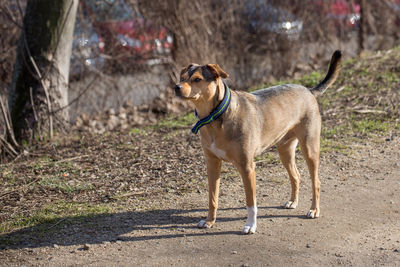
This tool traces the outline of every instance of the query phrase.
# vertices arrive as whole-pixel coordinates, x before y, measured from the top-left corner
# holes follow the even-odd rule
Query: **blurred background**
[[[70,70],[69,98],[71,122],[76,125],[88,124],[88,117],[97,114],[106,114],[108,121],[103,125],[89,125],[99,132],[112,128],[121,122],[109,122],[111,117],[126,119],[128,109],[151,113],[163,113],[178,112],[188,108],[174,97],[170,89],[182,67],[190,63],[217,63],[231,75],[228,82],[234,89],[245,90],[267,82],[272,83],[280,79],[297,78],[314,70],[325,69],[333,50],[342,49],[346,58],[354,57],[368,50],[381,50],[391,48],[399,44],[400,32],[400,0],[295,0],[289,1],[267,0],[194,0],[190,1],[170,0],[166,1],[140,0],[80,0],[76,19]],[[8,94],[26,0],[12,1],[0,0],[1,11],[0,16],[0,92],[4,97]],[[142,116],[130,116],[130,124],[141,124]],[[150,121],[156,118],[149,115]]]

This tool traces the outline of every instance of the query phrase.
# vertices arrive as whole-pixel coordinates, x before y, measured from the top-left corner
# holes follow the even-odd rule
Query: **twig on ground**
[[[25,185],[23,185],[13,190],[7,192],[1,195],[0,194],[0,199],[1,199],[7,195],[8,195],[17,191],[25,189],[27,187],[28,187],[39,180],[43,178],[39,176],[39,177],[34,180],[31,182]]]
[[[266,159],[264,160],[259,160],[254,162],[255,164],[265,162],[272,161],[270,159]]]
[[[380,110],[366,109],[362,109],[364,110],[354,110],[355,113],[364,114],[370,113],[379,114],[385,114],[388,112]]]
[[[72,161],[80,158],[87,157],[90,155],[79,155],[81,156],[71,157],[73,158],[68,158],[60,160],[53,162],[50,163],[59,163],[68,161]]]
[[[47,228],[47,230],[49,230],[53,228],[54,227],[67,219],[68,218],[63,218],[61,219],[54,224]]]

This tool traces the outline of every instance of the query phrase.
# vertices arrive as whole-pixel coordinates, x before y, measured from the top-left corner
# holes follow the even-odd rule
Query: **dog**
[[[191,64],[181,70],[179,83],[174,86],[176,96],[194,103],[196,116],[200,119],[192,129],[193,134],[200,131],[201,144],[204,152],[207,168],[209,192],[209,208],[207,218],[198,223],[198,228],[209,228],[213,226],[216,220],[219,190],[221,166],[222,161],[227,161],[232,163],[240,173],[244,186],[246,199],[247,217],[246,223],[242,230],[244,234],[255,233],[257,224],[256,183],[254,158],[272,145],[276,145],[279,156],[289,175],[291,186],[291,197],[283,206],[288,209],[297,208],[298,202],[300,175],[295,163],[295,152],[298,142],[307,164],[312,183],[312,204],[307,214],[307,218],[316,218],[320,216],[320,182],[318,173],[319,163],[321,120],[317,99],[327,88],[333,84],[339,73],[342,53],[338,50],[333,53],[326,77],[317,85],[310,89],[300,85],[292,84],[279,85],[255,91],[250,93],[230,90],[223,80],[229,76],[218,64],[209,64],[205,65]]]

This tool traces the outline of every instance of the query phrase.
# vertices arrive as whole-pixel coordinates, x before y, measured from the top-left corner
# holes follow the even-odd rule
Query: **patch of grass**
[[[320,72],[312,72],[312,73],[305,75],[298,80],[299,81],[293,82],[302,85],[308,88],[311,88],[318,84],[323,78],[324,78],[322,73]]]
[[[350,152],[350,147],[343,142],[343,140],[337,140],[325,138],[321,138],[320,149],[320,153],[322,154],[328,152],[338,152],[347,155],[349,155],[351,151]]]
[[[47,156],[43,156],[45,157],[42,157],[33,162],[31,166],[34,170],[40,170],[47,164],[52,160]]]
[[[175,140],[173,139],[177,138],[178,135],[182,133],[179,131],[171,131],[167,133],[162,136],[162,140]]]
[[[0,178],[3,178],[4,183],[8,183],[6,184],[11,185],[15,184],[16,180],[14,174],[13,176],[12,170],[5,167],[0,167]]]
[[[190,126],[197,120],[193,112],[190,112],[186,114],[178,117],[168,118],[160,121],[155,127],[158,128],[175,128],[186,127]]]
[[[41,209],[28,216],[19,215],[14,217],[10,220],[0,224],[0,233],[2,234],[24,228],[37,226],[39,232],[45,232],[62,220],[68,222],[68,219],[82,219],[98,215],[106,215],[110,214],[115,210],[110,205],[104,204],[98,204],[76,203],[72,202],[58,201],[57,203],[48,205],[48,206]]]
[[[279,157],[277,153],[269,152],[265,152],[260,155],[256,157],[255,157],[254,161],[257,163],[258,162],[262,162],[268,164],[276,164],[280,162],[280,161]]]
[[[387,121],[384,121],[377,119],[363,118],[365,119],[353,119],[352,122],[352,127],[353,131],[359,133],[363,135],[367,135],[370,133],[375,133],[379,134],[380,133],[384,133],[388,132],[391,128],[391,123]]]
[[[370,141],[377,143],[382,142],[381,138],[375,138],[390,133],[394,130],[400,130],[399,122],[377,118],[365,117],[363,118],[357,115],[352,115],[348,120],[341,124],[329,127],[325,126],[322,127],[321,142],[321,153],[333,151],[348,155],[351,151],[350,143],[359,141],[368,137]]]
[[[129,131],[129,135],[134,135],[145,136],[147,135],[147,131],[145,129],[141,128],[134,128]]]
[[[385,83],[389,86],[395,83],[400,83],[400,81],[399,70],[395,69],[397,70],[393,70],[393,72],[390,71],[386,71],[386,72],[382,74],[382,78],[384,82]]]
[[[354,134],[351,128],[352,127],[350,127],[344,123],[342,124],[341,124],[333,126],[329,126],[323,125],[322,128],[321,136],[326,139],[337,139],[341,137],[346,137]]]
[[[38,183],[42,186],[53,189],[57,189],[65,193],[70,193],[78,191],[89,190],[93,188],[93,184],[76,180],[70,180],[66,181],[67,175],[67,173],[63,173],[61,176],[57,177],[58,176],[49,177],[45,177]]]
[[[235,168],[231,165],[223,165],[221,173],[223,174],[224,180],[229,181],[233,181],[239,177],[239,174],[236,168]]]

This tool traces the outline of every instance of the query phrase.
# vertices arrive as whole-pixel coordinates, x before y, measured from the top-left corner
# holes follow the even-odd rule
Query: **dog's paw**
[[[243,228],[242,231],[243,234],[254,234],[256,230],[257,226],[257,206],[255,205],[251,207],[246,207],[247,209],[248,214],[246,224]]]
[[[242,234],[254,234],[256,232],[256,228],[257,228],[256,224],[250,225],[251,224],[247,224],[243,227],[242,232]]]
[[[296,208],[298,203],[296,202],[298,201],[287,201],[284,205],[285,208],[288,209],[294,209]]]
[[[198,228],[210,228],[213,226],[205,220],[201,220],[197,225]]]
[[[310,219],[318,218],[320,214],[319,215],[319,210],[315,209],[310,209],[307,214],[307,218],[312,218]]]

